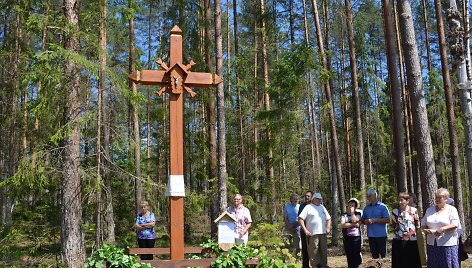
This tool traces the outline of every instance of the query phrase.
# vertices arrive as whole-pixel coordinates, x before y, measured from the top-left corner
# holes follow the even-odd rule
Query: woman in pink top
[[[362,263],[361,250],[361,239],[360,220],[362,216],[361,211],[357,210],[359,202],[356,198],[352,198],[348,201],[347,212],[341,215],[341,224],[343,236],[343,243],[348,263],[348,268],[357,268]]]
[[[421,222],[422,227],[424,232],[427,236],[427,268],[459,268],[458,245],[458,236],[457,229],[460,224],[458,213],[455,207],[447,204],[449,196],[448,190],[444,188],[441,188],[436,191],[435,198],[436,205],[428,208]]]

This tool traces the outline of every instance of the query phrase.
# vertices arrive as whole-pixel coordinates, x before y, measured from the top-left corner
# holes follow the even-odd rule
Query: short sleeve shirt
[[[140,239],[156,239],[156,235],[155,230],[152,226],[152,228],[148,228],[141,230],[137,232],[137,237]],[[151,212],[150,212],[147,217],[140,213],[137,217],[136,222],[136,224],[142,224],[154,222],[156,221],[155,214]]]
[[[299,209],[300,205],[298,204],[294,205],[290,203],[284,206],[284,215],[287,216],[287,217],[289,224],[296,224],[297,222]]]
[[[227,210],[228,213],[232,214],[237,218],[235,232],[238,233],[245,228],[247,224],[252,222],[252,220],[250,212],[248,208],[247,208],[243,205],[242,205],[237,209],[233,206],[229,207]]]
[[[313,204],[308,204],[310,205],[306,205],[302,212],[300,213],[299,218],[305,221],[305,225],[309,232],[315,235],[316,234],[327,234],[327,228],[326,221],[332,218],[324,206],[322,205],[317,206]]]
[[[379,218],[390,219],[390,215],[388,209],[384,203],[378,201],[375,205],[369,204],[364,208],[362,218],[363,221],[367,219]],[[367,226],[367,237],[387,237],[387,224],[377,223],[373,223],[368,225]]]
[[[393,223],[394,231],[394,239],[403,240],[417,240],[416,233],[416,228],[419,227],[419,217],[417,212],[417,208],[411,207],[410,206],[408,210],[401,211],[397,208],[392,211],[391,222]]]
[[[422,226],[426,226],[430,229],[436,230],[446,225],[453,224],[459,228],[460,226],[460,222],[457,210],[454,206],[448,205],[446,203],[444,211],[436,212],[435,206],[428,208],[421,222]],[[433,234],[427,234],[427,245],[434,245],[435,239],[437,246],[453,246],[458,244],[458,237],[457,228],[451,231],[444,232],[441,236],[437,237]]]

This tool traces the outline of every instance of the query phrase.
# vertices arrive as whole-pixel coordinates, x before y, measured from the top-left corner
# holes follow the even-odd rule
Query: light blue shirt
[[[363,210],[362,221],[367,219],[378,218],[383,218],[390,219],[390,215],[387,206],[379,201],[373,205],[369,203]],[[367,225],[367,237],[387,237],[387,224],[375,223]]]
[[[292,224],[298,223],[297,222],[298,218],[298,214],[300,205],[298,204],[295,205],[295,206],[290,203],[284,206],[284,213],[287,217],[289,223]]]

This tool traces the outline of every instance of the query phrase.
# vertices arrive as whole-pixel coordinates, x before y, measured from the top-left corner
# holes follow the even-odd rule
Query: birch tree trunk
[[[400,29],[402,40],[402,45],[405,56],[405,62],[407,77],[407,83],[410,93],[414,125],[415,141],[415,145],[418,157],[417,157],[422,185],[423,203],[423,211],[430,206],[434,204],[434,196],[437,189],[437,183],[433,150],[430,133],[425,99],[423,89],[423,84],[420,64],[410,4],[408,0],[399,0],[398,5],[398,10],[400,18]]]
[[[66,61],[64,73],[65,93],[67,97],[67,103],[64,108],[64,123],[70,125],[69,135],[64,138],[63,162],[62,200],[61,248],[62,258],[68,268],[84,267],[85,255],[84,241],[82,227],[81,180],[79,172],[80,160],[80,125],[81,101],[80,95],[81,85],[81,79],[80,68],[71,58]],[[65,41],[65,49],[72,53],[76,53],[80,50],[79,38],[77,34],[80,10],[80,2],[77,0],[64,0],[64,14],[67,21],[73,28],[72,32],[67,37]]]
[[[461,25],[461,15],[457,8],[456,0],[450,0],[450,6],[447,10],[447,19],[449,26],[449,42],[450,46],[449,50],[453,58],[453,66],[457,68],[458,84],[461,95],[461,107],[463,115],[466,148],[465,152],[466,154],[469,178],[469,183],[471,180],[470,172],[472,167],[472,142],[471,138],[472,132],[472,120],[471,91],[471,86],[467,72],[467,67],[465,57],[467,49],[464,49],[464,31]],[[455,205],[458,211],[462,226],[465,234],[466,223],[465,225],[463,202],[462,195],[462,183],[459,172],[458,177],[454,179],[454,193]],[[452,86],[449,80],[449,92],[452,106]],[[457,140],[456,141],[455,147],[450,149],[455,149],[458,155]],[[453,111],[453,107],[451,107],[453,119],[455,120]],[[454,128],[454,135],[456,135]]]

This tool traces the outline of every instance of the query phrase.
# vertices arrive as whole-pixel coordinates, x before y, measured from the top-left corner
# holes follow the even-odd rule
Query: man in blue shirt
[[[291,241],[290,242],[291,249],[292,251],[292,255],[295,256],[300,252],[300,227],[298,223],[298,217],[299,209],[300,205],[298,204],[299,200],[299,194],[293,194],[290,198],[290,203],[284,206],[284,214],[285,230],[289,236]]]
[[[367,192],[367,198],[369,202],[366,206],[363,211],[362,219],[361,220],[363,224],[367,226],[367,233],[369,244],[370,250],[373,258],[378,260],[379,256],[383,259],[386,255],[387,249],[387,225],[390,219],[390,215],[387,206],[378,200],[378,196],[376,190],[370,188]]]

